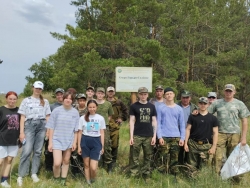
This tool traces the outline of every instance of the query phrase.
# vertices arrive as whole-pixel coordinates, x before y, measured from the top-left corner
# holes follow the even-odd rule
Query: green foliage
[[[153,85],[160,83],[165,86],[175,87],[178,91],[188,87],[196,96],[205,95],[208,90],[220,93],[226,83],[235,84],[238,90],[237,97],[247,103],[250,102],[249,76],[250,40],[249,4],[244,0],[235,1],[229,0],[218,1],[210,0],[206,1],[190,0],[177,1],[173,0],[143,0],[139,1],[131,0],[74,0],[71,4],[77,7],[76,18],[77,27],[66,25],[67,34],[51,33],[54,38],[62,41],[63,45],[58,49],[57,53],[31,67],[30,70],[34,76],[27,78],[28,84],[38,79],[45,82],[46,90],[51,91],[57,87],[67,88],[72,87],[82,91],[87,85],[102,86],[115,85],[115,66],[153,67]]]

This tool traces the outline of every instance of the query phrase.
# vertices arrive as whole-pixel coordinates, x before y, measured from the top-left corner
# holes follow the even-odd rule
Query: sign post
[[[150,93],[151,91],[152,93],[152,67],[116,67],[116,91],[119,92],[131,92],[131,103],[137,102],[136,101],[136,92],[138,92],[138,88],[141,87],[146,87]]]

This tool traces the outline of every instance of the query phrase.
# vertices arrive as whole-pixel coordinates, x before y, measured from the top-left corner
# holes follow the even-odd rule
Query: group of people
[[[150,178],[150,174],[153,166],[160,171],[170,173],[176,175],[180,169],[179,167],[187,164],[192,165],[195,169],[199,169],[204,165],[213,165],[217,173],[219,174],[225,160],[230,154],[237,144],[246,145],[246,140],[248,123],[247,119],[250,115],[249,111],[244,103],[234,97],[236,90],[234,84],[226,84],[223,91],[224,97],[218,100],[216,92],[209,92],[207,96],[199,97],[198,106],[191,103],[191,92],[184,90],[181,94],[181,99],[179,103],[175,103],[175,90],[170,87],[164,88],[160,85],[155,88],[155,97],[147,101],[148,95],[148,89],[144,87],[138,88],[138,95],[139,101],[131,105],[130,110],[130,119],[129,123],[130,127],[130,163],[129,173],[133,176],[142,176],[146,181]],[[139,156],[141,148],[143,149],[144,159],[144,164],[140,168]],[[242,125],[242,130],[240,127],[240,120]]]
[[[56,102],[50,105],[47,99],[43,99],[42,92],[44,85],[40,80],[33,83],[32,91],[32,95],[24,99],[21,103],[19,109],[16,105],[18,95],[13,91],[6,93],[6,105],[0,108],[0,167],[3,172],[1,176],[1,187],[11,187],[8,182],[12,161],[18,152],[18,146],[22,147],[22,151],[20,157],[17,182],[18,186],[23,186],[23,177],[31,174],[32,181],[36,183],[40,181],[38,174],[44,142],[45,140],[45,168],[49,171],[53,171],[54,180],[66,186],[66,180],[69,169],[72,152],[77,152],[84,164],[84,172],[87,184],[94,183],[96,176],[96,171],[98,167],[98,162],[102,157],[103,163],[107,165],[107,171],[111,174],[114,163],[116,163],[119,143],[119,130],[122,122],[126,120],[128,116],[127,107],[120,100],[115,97],[115,91],[114,87],[108,87],[106,91],[103,87],[95,88],[91,86],[87,87],[86,94],[78,94],[74,88],[69,88],[66,92],[61,88],[55,89]],[[31,164],[31,173],[30,170],[30,162]],[[96,99],[93,98],[96,94]]]
[[[89,185],[95,181],[98,164],[105,168],[111,174],[117,160],[119,141],[119,129],[122,124],[129,116],[130,137],[129,174],[134,177],[142,177],[147,181],[150,177],[153,166],[162,172],[168,172],[176,175],[179,171],[178,164],[188,163],[198,169],[207,161],[214,165],[217,173],[219,173],[225,159],[239,142],[245,146],[248,125],[247,118],[250,114],[244,103],[234,98],[236,91],[235,86],[227,83],[224,88],[224,98],[218,100],[215,92],[209,92],[208,96],[199,98],[198,107],[191,102],[191,93],[185,90],[181,94],[181,99],[179,103],[175,103],[175,90],[170,87],[164,88],[159,84],[155,89],[155,98],[148,100],[148,89],[142,86],[138,90],[138,101],[131,105],[129,111],[122,101],[115,97],[115,87],[109,87],[105,90],[102,86],[96,89],[90,85],[86,90],[86,95],[82,93],[78,94],[74,88],[69,88],[66,92],[61,88],[55,89],[56,102],[50,105],[48,101],[41,96],[44,84],[37,80],[32,87],[32,96],[25,98],[18,109],[16,105],[18,96],[15,92],[11,91],[6,94],[6,105],[0,108],[0,168],[2,168],[1,187],[11,187],[8,182],[12,161],[18,152],[18,143],[22,143],[22,149],[18,171],[17,185],[22,186],[24,177],[31,173],[32,182],[39,182],[38,174],[44,142],[45,139],[45,164],[46,170],[53,171],[54,179],[65,186],[68,172],[72,157],[72,152],[77,154],[84,165],[84,172],[86,181]],[[140,166],[139,156],[142,147],[144,163]],[[242,124],[242,131],[240,127],[240,119]],[[32,166],[30,171],[30,162]]]

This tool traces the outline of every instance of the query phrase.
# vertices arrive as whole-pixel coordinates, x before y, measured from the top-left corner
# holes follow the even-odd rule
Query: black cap
[[[170,91],[174,92],[174,90],[170,87],[168,87],[164,89],[164,95],[166,92],[170,92]]]

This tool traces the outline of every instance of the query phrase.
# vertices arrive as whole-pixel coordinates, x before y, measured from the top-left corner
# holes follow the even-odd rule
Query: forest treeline
[[[45,83],[45,91],[52,91],[58,87],[66,88],[73,87],[83,92],[88,84],[95,86],[115,86],[115,66],[153,67],[153,86],[160,84],[173,87],[178,91],[185,89],[192,91],[194,97],[206,95],[208,91],[216,91],[222,97],[223,86],[227,83],[233,83],[237,89],[236,97],[250,105],[250,29],[249,0],[124,0],[77,0],[71,2],[72,6],[77,6],[76,19],[77,26],[66,25],[66,34],[51,33],[54,38],[63,42],[63,44],[56,53],[32,65],[29,69],[33,75],[26,77],[27,81],[24,91],[24,95],[29,95],[33,80],[40,80]]]

